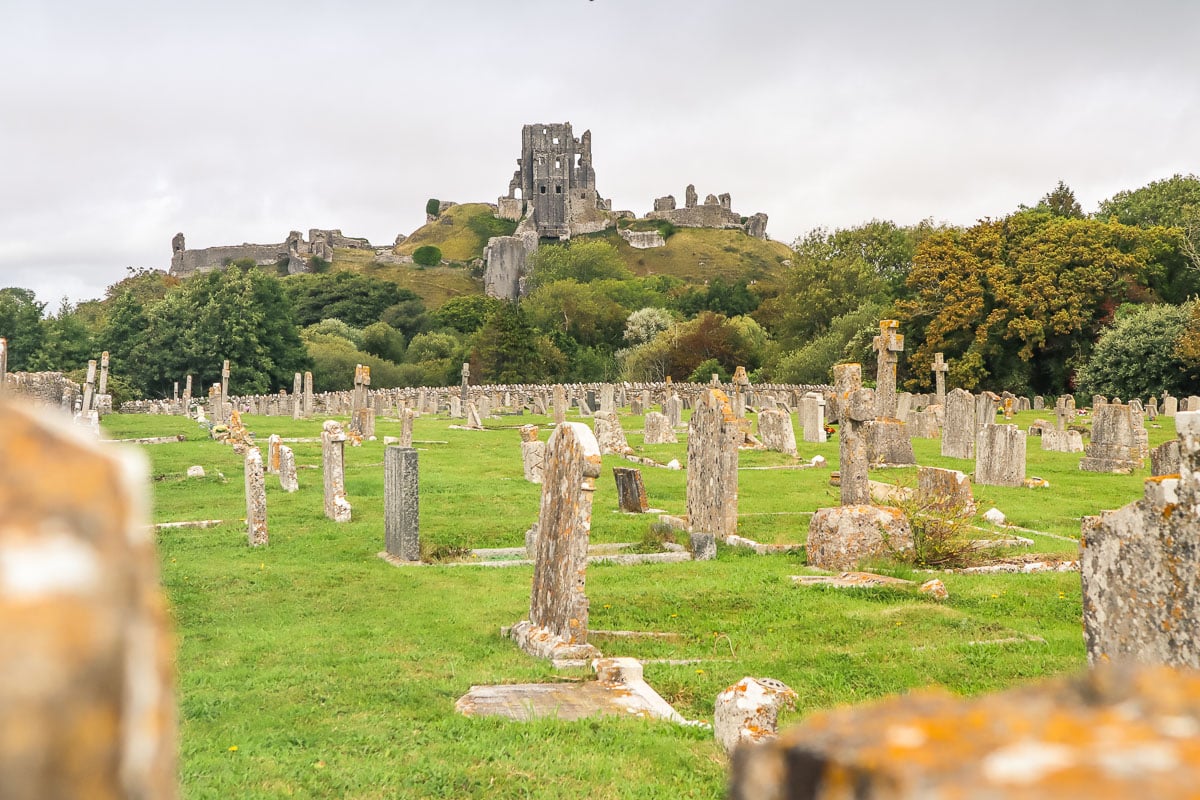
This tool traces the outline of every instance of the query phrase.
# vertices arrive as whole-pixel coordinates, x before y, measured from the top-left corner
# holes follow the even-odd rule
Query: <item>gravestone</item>
[[[976,412],[975,422],[976,424],[975,434],[977,435],[980,429],[986,425],[994,424],[1000,399],[999,396],[989,391],[985,391],[975,396]]]
[[[310,371],[304,372],[304,388],[303,415],[306,419],[312,416],[313,410],[313,377]]]
[[[303,415],[303,375],[297,371],[294,375],[292,399],[292,415],[293,419],[300,419]]]
[[[294,452],[290,447],[281,444],[279,452],[279,474],[280,486],[285,492],[293,493],[299,490]]]
[[[945,405],[946,393],[945,378],[949,368],[947,363],[945,362],[943,353],[939,352],[935,354],[935,359],[932,367],[935,377],[936,404],[940,405]]]
[[[561,385],[554,385],[552,392],[553,414],[553,420],[556,425],[563,424],[566,420],[566,413],[567,405],[565,391]]]
[[[244,460],[244,470],[246,517],[249,546],[254,547],[267,545],[269,540],[266,509],[266,496],[265,481],[262,457],[259,448],[252,447],[247,450]]]
[[[1150,456],[1152,476],[1178,475],[1181,468],[1181,460],[1179,440],[1170,440],[1152,450]]]
[[[904,337],[898,333],[899,324],[898,320],[880,320],[880,334],[873,339],[873,349],[878,353],[877,362],[876,395],[877,418],[893,418],[897,417],[896,372],[899,354],[904,348]]]
[[[663,402],[663,412],[673,429],[682,426],[682,417],[683,403],[680,397],[673,393]]]
[[[697,561],[708,560],[715,560],[717,553],[716,538],[712,533],[696,532],[689,533],[689,549],[693,560]]]
[[[1176,417],[1180,461],[1178,477],[1154,477],[1144,482],[1144,497],[1119,509],[1084,518],[1081,528],[1081,562],[1085,639],[1090,664],[1127,660],[1200,668],[1200,515],[1200,412],[1179,412]]]
[[[1046,429],[1041,436],[1041,447],[1044,451],[1069,453],[1084,452],[1084,447],[1081,434],[1074,430],[1054,430]]]
[[[416,413],[413,409],[405,407],[399,410],[400,431],[399,440],[399,446],[407,448],[412,447],[414,422],[415,422]]]
[[[942,433],[941,454],[945,457],[968,459],[974,457],[974,450],[976,426],[976,401],[971,393],[962,389],[955,389],[947,394],[945,402],[945,422]]]
[[[1045,409],[1045,398],[1040,395],[1036,395],[1033,399],[1032,409],[1036,411],[1040,411]]]
[[[863,433],[866,443],[869,464],[899,466],[916,465],[914,450],[905,422],[892,418],[878,418],[863,423]]]
[[[779,452],[794,457],[798,454],[794,431],[790,414],[780,409],[764,409],[758,415],[758,435],[763,445],[767,450]]]
[[[979,485],[1018,487],[1023,485],[1025,476],[1027,435],[1016,424],[991,424],[982,426],[976,440],[976,462],[974,481]]]
[[[914,408],[913,395],[908,392],[901,392],[897,394],[895,418],[906,422],[910,413]]]
[[[1163,406],[1162,415],[1169,417],[1175,417],[1178,411],[1178,399],[1168,394],[1163,397]]]
[[[347,437],[340,424],[334,420],[325,420],[322,432],[322,461],[324,492],[324,515],[335,522],[350,522],[352,514],[352,508],[346,496],[344,477],[344,448]]]
[[[7,385],[7,339],[0,336],[0,395],[4,395]]]
[[[868,476],[869,459],[864,425],[875,418],[875,392],[861,387],[861,366],[857,364],[840,364],[833,367],[835,402],[840,423],[839,434],[840,503],[844,506],[870,503],[870,496]]]
[[[657,412],[651,411],[645,414],[644,423],[644,444],[654,444],[677,443],[678,440],[674,428],[666,416]]]
[[[785,708],[794,708],[798,696],[796,692],[782,682],[767,678],[759,679],[745,677],[719,694],[715,702],[713,718],[714,735],[727,754],[742,744],[756,744],[776,737],[779,711]]]
[[[463,407],[466,407],[468,402],[468,388],[470,372],[470,367],[468,362],[464,362],[461,366],[461,376],[459,400]]]
[[[547,457],[537,529],[536,550],[529,619],[514,625],[509,634],[530,654],[542,658],[595,658],[600,653],[588,643],[588,600],[586,596],[586,568],[595,481],[602,469],[598,442],[585,424],[564,423],[556,427],[547,444]]]
[[[534,425],[522,425],[520,429],[523,471],[524,479],[537,485],[543,483],[545,452],[545,443],[539,440],[539,428]]]
[[[619,510],[626,513],[645,513],[650,509],[640,469],[635,468],[613,467],[613,473],[617,491]]]
[[[853,570],[865,559],[892,556],[913,547],[913,536],[910,522],[900,509],[862,504],[817,509],[810,522],[806,550],[808,564],[817,568],[840,571]]]
[[[704,390],[690,420],[687,447],[686,505],[690,530],[711,533],[723,540],[737,531],[738,462],[738,447],[744,438],[724,391],[710,388]]]
[[[960,471],[941,468],[923,466],[918,468],[916,496],[918,503],[937,509],[952,511],[962,509],[973,513],[975,506],[971,481],[967,475]]]
[[[14,800],[66,800],[70,798],[178,798],[177,717],[170,615],[161,589],[152,528],[144,515],[149,476],[145,458],[136,450],[97,445],[94,438],[45,412],[11,400],[0,403],[0,640],[0,796]]]
[[[1086,456],[1079,462],[1079,469],[1091,472],[1126,474],[1142,467],[1143,461],[1140,455],[1140,447],[1135,436],[1135,426],[1130,407],[1123,404],[1107,403],[1093,408],[1093,417],[1091,441],[1086,450]]]
[[[634,452],[628,444],[618,418],[614,412],[597,411],[593,418],[596,438],[599,444],[602,454],[628,455]]]
[[[276,434],[271,434],[268,438],[267,460],[265,466],[267,474],[279,474],[280,470],[280,448],[282,445],[280,436]]]
[[[468,402],[466,408],[466,427],[475,430],[483,430],[484,426],[482,425],[481,416],[474,402]]]
[[[1069,425],[1074,424],[1076,416],[1076,409],[1074,395],[1062,395],[1057,398],[1055,407],[1056,417],[1056,426],[1057,430],[1062,431],[1066,430]]]
[[[606,413],[615,413],[614,388],[613,384],[603,384],[601,388],[599,400],[599,411]]]
[[[385,465],[384,505],[385,519],[385,548],[387,553],[403,561],[415,562],[420,560],[419,522],[419,477],[418,452],[412,448],[389,446],[385,448]]]
[[[807,393],[799,400],[798,411],[803,440],[810,443],[819,443],[827,441],[824,414],[826,404],[823,396],[816,393]]]

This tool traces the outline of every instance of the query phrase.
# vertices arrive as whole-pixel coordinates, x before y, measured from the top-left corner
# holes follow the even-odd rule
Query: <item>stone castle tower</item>
[[[500,217],[520,218],[523,206],[527,204],[539,236],[567,239],[573,234],[601,230],[610,224],[606,212],[611,210],[611,201],[605,201],[597,194],[592,160],[590,131],[585,131],[580,139],[574,138],[570,122],[562,123],[524,125],[522,131],[522,148],[517,170],[510,182],[508,196],[500,199]]]

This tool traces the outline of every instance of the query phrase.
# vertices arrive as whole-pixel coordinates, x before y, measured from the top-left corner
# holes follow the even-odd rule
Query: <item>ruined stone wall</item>
[[[171,261],[170,274],[179,277],[184,277],[194,274],[224,268],[229,262],[245,259],[253,259],[256,265],[263,266],[274,265],[288,257],[287,243],[271,244],[253,244],[247,243],[241,245],[219,246],[191,250],[175,251]]]
[[[25,397],[44,404],[72,408],[75,400],[83,393],[80,385],[69,379],[59,372],[43,372],[39,373],[18,372],[5,375],[5,386],[7,391],[13,394]]]

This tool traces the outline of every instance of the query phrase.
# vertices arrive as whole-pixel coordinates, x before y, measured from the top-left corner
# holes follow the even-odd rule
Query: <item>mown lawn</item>
[[[532,569],[464,567],[393,568],[375,556],[383,547],[383,443],[397,422],[380,419],[378,441],[347,449],[347,489],[355,520],[340,526],[323,519],[320,470],[300,469],[301,492],[289,496],[268,476],[270,547],[252,551],[246,545],[241,459],[186,418],[113,415],[103,425],[116,438],[185,432],[188,442],[143,447],[151,461],[155,521],[224,519],[216,529],[166,531],[158,536],[164,582],[175,616],[179,646],[183,784],[188,798],[329,797],[647,798],[718,797],[724,789],[726,758],[707,732],[663,723],[624,719],[526,724],[459,717],[452,704],[474,684],[561,680],[584,671],[559,672],[526,656],[497,632],[526,616]],[[788,576],[807,571],[802,554],[758,556],[721,547],[717,561],[628,567],[593,564],[587,572],[592,628],[678,631],[679,641],[604,642],[605,655],[704,660],[697,665],[646,665],[646,679],[686,717],[708,720],[716,693],[745,675],[782,679],[799,692],[800,708],[785,719],[793,723],[812,711],[936,683],[961,693],[981,692],[1084,667],[1079,574],[943,576],[952,598],[943,604],[892,589],[844,591],[794,587]],[[518,546],[537,513],[540,488],[523,482],[516,424],[547,420],[525,416],[489,420],[487,432],[450,431],[447,418],[423,417],[415,423],[421,470],[421,534],[426,543],[477,547]],[[1043,453],[1031,438],[1028,473],[1049,479],[1049,490],[976,488],[981,511],[998,505],[1018,526],[1077,538],[1080,516],[1120,505],[1139,495],[1141,476],[1093,475],[1076,470],[1077,455]],[[742,470],[739,474],[741,532],[758,540],[803,543],[810,511],[837,501],[828,479],[838,454],[836,442],[800,446],[802,461],[821,453],[831,464],[822,470]],[[597,541],[635,541],[653,520],[617,514],[614,484],[606,473],[595,495],[593,535]],[[683,513],[685,473],[643,468],[652,507]],[[268,434],[316,437],[322,420],[247,417],[263,446]],[[626,417],[631,445],[661,461],[685,457],[685,444],[642,447],[639,418]],[[920,462],[970,470],[973,463],[940,458],[937,440],[916,441]],[[319,444],[296,443],[298,465],[320,465]],[[789,463],[777,453],[743,453],[742,466]],[[1035,535],[1039,552],[1067,553],[1073,544]],[[912,482],[912,470],[873,471],[875,480]],[[1152,446],[1174,435],[1172,420],[1150,430]],[[203,464],[209,477],[189,480],[182,475],[190,464]],[[1043,414],[1019,414],[1022,426]]]

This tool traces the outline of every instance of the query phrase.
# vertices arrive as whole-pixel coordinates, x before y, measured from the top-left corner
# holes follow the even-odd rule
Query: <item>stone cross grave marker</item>
[[[260,450],[256,447],[249,447],[244,458],[244,478],[248,543],[250,547],[266,546],[269,540],[267,517],[265,479],[263,462]]]
[[[352,508],[346,496],[344,478],[344,451],[346,435],[338,421],[334,420],[325,420],[322,432],[322,459],[324,490],[324,515],[335,522],[350,522],[352,514]]]
[[[840,497],[842,505],[870,504],[869,483],[867,473],[869,463],[864,425],[875,417],[875,395],[871,390],[861,388],[861,365],[851,363],[834,365],[834,390],[840,427],[838,435],[839,448]]]
[[[949,368],[945,360],[942,351],[935,354],[935,360],[932,366],[935,378],[936,403],[944,406],[946,395],[945,378]]]
[[[898,333],[899,322],[895,320],[880,320],[880,334],[873,339],[873,348],[878,354],[877,361],[876,398],[877,416],[883,418],[894,418],[896,414],[896,373],[899,354],[904,348],[904,337]]]

